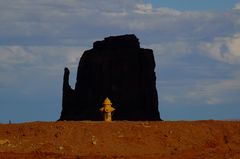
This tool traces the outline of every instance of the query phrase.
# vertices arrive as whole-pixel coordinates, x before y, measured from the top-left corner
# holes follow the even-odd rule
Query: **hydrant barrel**
[[[108,97],[104,100],[103,105],[103,106],[104,107],[100,108],[100,110],[103,114],[104,121],[112,121],[112,112],[116,109],[112,107],[112,104],[109,98]]]

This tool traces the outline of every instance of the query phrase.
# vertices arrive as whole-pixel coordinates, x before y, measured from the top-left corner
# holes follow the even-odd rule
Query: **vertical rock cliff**
[[[105,38],[104,40],[95,42],[92,49],[85,51],[80,60],[78,68],[76,85],[74,91],[70,86],[68,82],[69,74],[69,69],[65,68],[63,87],[62,112],[59,120],[102,120],[102,115],[99,111],[105,98],[108,97],[112,100],[113,106],[116,110],[113,115],[113,120],[160,120],[160,117],[158,109],[158,99],[156,87],[155,63],[152,49],[145,49],[141,48],[138,40],[135,35],[123,35],[121,36],[113,36]]]

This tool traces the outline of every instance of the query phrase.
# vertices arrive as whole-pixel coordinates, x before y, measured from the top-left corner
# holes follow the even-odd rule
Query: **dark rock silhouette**
[[[113,104],[113,106],[116,110],[113,115],[113,120],[161,120],[158,109],[158,100],[156,88],[156,78],[154,70],[155,63],[152,49],[145,49],[141,48],[138,40],[135,35],[124,35],[120,36],[113,36],[106,38],[102,41],[95,42],[92,49],[85,51],[80,60],[78,68],[76,85],[74,91],[70,86],[68,81],[69,79],[69,69],[65,67],[63,87],[62,110],[61,116],[59,120],[103,120],[102,115],[98,109],[102,107],[102,103],[106,97],[110,98]]]

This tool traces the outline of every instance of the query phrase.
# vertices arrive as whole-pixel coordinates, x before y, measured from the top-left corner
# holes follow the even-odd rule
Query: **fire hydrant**
[[[109,98],[108,97],[104,100],[103,105],[103,106],[104,107],[100,108],[100,110],[103,114],[104,120],[105,121],[111,122],[112,120],[112,112],[116,109],[110,106],[112,105],[112,104]]]

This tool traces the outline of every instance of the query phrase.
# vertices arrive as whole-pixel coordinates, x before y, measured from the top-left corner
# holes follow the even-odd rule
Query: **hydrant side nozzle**
[[[103,107],[99,109],[102,113],[104,111],[104,107]]]

